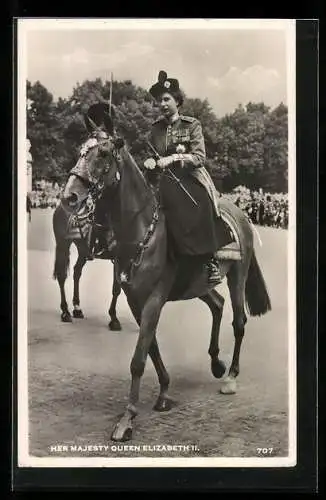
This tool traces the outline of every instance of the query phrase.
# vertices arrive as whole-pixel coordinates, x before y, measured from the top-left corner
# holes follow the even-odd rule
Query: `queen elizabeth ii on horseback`
[[[150,143],[152,151],[156,152],[156,159],[151,158],[146,161],[144,167],[150,169],[163,170],[160,182],[160,191],[161,201],[166,214],[166,218],[171,244],[177,255],[201,257],[208,270],[209,282],[217,284],[221,281],[218,261],[215,257],[216,251],[232,241],[229,233],[220,217],[218,195],[213,182],[204,165],[206,157],[205,144],[201,123],[196,118],[180,114],[179,110],[183,103],[183,95],[177,79],[167,77],[166,72],[160,71],[157,82],[150,88],[150,93],[158,103],[162,112],[162,116],[152,124]]]
[[[158,376],[160,391],[154,407],[155,411],[169,411],[174,404],[168,394],[170,378],[162,359],[157,339],[157,329],[163,307],[167,302],[197,298],[207,304],[212,314],[212,323],[209,350],[211,370],[214,377],[221,378],[227,368],[220,358],[219,335],[224,303],[224,299],[215,289],[216,278],[207,283],[207,272],[205,264],[225,242],[219,227],[219,208],[224,219],[227,214],[238,239],[241,260],[227,259],[221,266],[221,275],[226,276],[233,310],[234,348],[232,360],[228,374],[221,389],[222,393],[229,394],[236,392],[236,379],[240,371],[240,352],[246,324],[245,303],[250,314],[256,316],[266,313],[271,307],[268,292],[254,252],[252,231],[250,223],[241,210],[230,202],[221,199],[218,205],[214,203],[213,188],[203,168],[205,152],[200,123],[195,119],[179,115],[178,109],[180,102],[177,94],[173,95],[173,83],[165,78],[159,83],[161,106],[164,116],[153,125],[151,143],[156,158],[148,162],[159,171],[159,193],[154,192],[126,146],[119,144],[112,135],[86,148],[85,157],[74,174],[77,179],[85,173],[97,183],[101,178],[105,187],[102,195],[117,242],[115,257],[115,275],[123,290],[132,313],[139,327],[137,342],[130,364],[131,380],[128,402],[111,435],[112,441],[125,441],[131,439],[140,395],[140,384],[144,373],[147,357],[151,358]],[[55,268],[62,294],[61,306],[65,321],[68,312],[63,291],[65,272],[62,268],[62,251],[57,246]],[[105,162],[101,161],[103,145],[106,150]],[[61,245],[66,253],[67,243],[61,241]]]

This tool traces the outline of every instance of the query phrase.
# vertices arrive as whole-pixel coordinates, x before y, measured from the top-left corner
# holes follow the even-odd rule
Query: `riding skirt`
[[[211,199],[206,189],[198,180],[183,169],[174,167],[173,172],[180,180],[181,184],[176,181],[167,170],[162,177],[160,187],[161,201],[166,217],[168,233],[175,250],[180,254],[189,255],[203,255],[214,254],[218,249],[227,244],[232,240],[228,229],[221,218],[217,216]]]

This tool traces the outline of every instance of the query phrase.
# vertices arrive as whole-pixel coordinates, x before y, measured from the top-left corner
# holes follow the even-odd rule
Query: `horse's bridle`
[[[111,172],[112,164],[109,162],[101,169],[100,174],[96,180],[92,185],[91,189],[97,199],[101,195],[105,188],[111,189],[111,188],[115,189],[121,181],[121,163],[122,159],[120,154],[120,150],[123,144],[119,144],[118,139],[116,144],[113,137],[109,135],[109,137],[98,142],[98,146],[109,141],[113,144],[113,148],[108,154],[112,154],[116,164],[116,170],[113,182],[108,185],[105,184],[105,176]],[[159,218],[159,209],[160,211],[159,203],[155,202],[152,215],[152,219],[148,227],[142,240],[137,244],[134,256],[130,259],[129,266],[129,272],[123,271],[120,276],[121,282],[130,282],[136,269],[140,266],[144,254],[155,231]],[[136,213],[135,216],[142,212],[147,205],[147,201]],[[87,169],[90,178],[94,179],[94,177],[89,171],[88,166]]]
[[[142,240],[137,243],[134,256],[130,260],[127,273],[125,270],[120,273],[120,281],[126,283],[130,283],[135,271],[140,265],[142,261],[144,253],[146,250],[155,231],[159,218],[160,207],[155,197],[155,202],[153,208],[152,219],[146,230]],[[121,163],[122,159],[119,152],[120,148],[116,147],[111,151],[116,163],[116,171],[114,176],[114,180],[107,188],[116,188],[119,184],[122,176],[121,171]],[[134,217],[136,217],[147,207],[147,201],[135,212]],[[101,173],[101,180],[110,170],[111,166],[107,165]]]
[[[99,196],[105,188],[105,177],[110,171],[112,167],[111,163],[109,162],[100,170],[100,175],[96,177],[90,172],[88,165],[86,161],[86,168],[88,175],[89,179],[91,179],[91,185],[90,190],[94,195]],[[121,161],[119,150],[123,146],[117,147],[113,137],[109,135],[109,137],[97,142],[96,146],[100,147],[105,144],[109,141],[113,144],[113,150],[108,155],[111,153],[116,163],[116,169],[115,181],[109,187],[115,187],[119,182],[121,178],[121,175],[119,166]]]

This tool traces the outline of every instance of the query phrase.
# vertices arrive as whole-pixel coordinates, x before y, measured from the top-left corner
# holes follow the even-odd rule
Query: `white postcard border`
[[[197,467],[289,467],[295,465],[297,459],[296,368],[296,194],[295,111],[295,20],[263,20],[255,19],[251,20],[175,19],[57,19],[38,19],[20,18],[18,22],[18,57],[17,61],[18,77],[17,85],[18,97],[18,170],[17,174],[18,230],[17,306],[18,314],[17,322],[18,328],[17,337],[18,385],[18,467]],[[286,31],[288,120],[288,168],[289,190],[288,265],[288,347],[289,421],[289,450],[288,457],[217,458],[211,457],[172,458],[142,457],[127,458],[117,457],[34,457],[28,454],[29,429],[28,394],[28,365],[27,360],[28,346],[27,329],[28,321],[27,230],[26,207],[27,182],[26,169],[27,162],[26,147],[26,88],[27,72],[26,65],[28,46],[27,36],[29,31],[35,30],[86,29],[104,30],[109,28],[114,29],[195,29],[212,29],[226,30],[235,29],[262,30],[273,29]]]

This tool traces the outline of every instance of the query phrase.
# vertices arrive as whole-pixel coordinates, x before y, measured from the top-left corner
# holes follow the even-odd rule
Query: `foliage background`
[[[282,102],[274,110],[262,103],[249,102],[245,105],[240,105],[231,113],[219,118],[214,113],[207,99],[190,98],[186,97],[181,113],[200,119],[205,139],[207,159],[206,165],[218,189],[222,191],[229,191],[239,185],[244,185],[251,189],[263,189],[270,192],[287,192],[288,184],[288,109]],[[76,84],[69,98],[54,100],[52,94],[38,81],[33,84],[27,80],[27,134],[31,144],[31,152],[33,159],[33,180],[44,179],[61,182],[66,180],[69,171],[77,160],[80,146],[87,136],[83,121],[83,114],[92,103],[109,99],[109,83],[99,78]],[[112,101],[117,110],[115,126],[118,133],[122,135],[140,167],[149,155],[146,144],[151,124],[159,115],[159,110],[148,91],[135,85],[129,80],[112,82]]]

